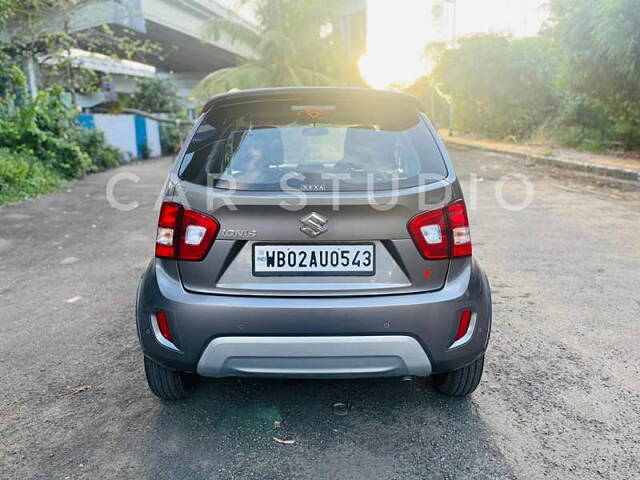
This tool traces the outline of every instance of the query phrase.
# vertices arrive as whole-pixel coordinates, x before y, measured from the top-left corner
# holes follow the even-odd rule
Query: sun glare
[[[403,85],[409,84],[426,73],[426,69],[421,66],[419,62],[414,59],[395,56],[390,52],[368,52],[359,60],[359,66],[360,72],[363,78],[371,87],[379,89],[384,89],[396,84]]]
[[[449,0],[368,0],[367,50],[359,62],[360,71],[365,81],[374,88],[386,88],[393,84],[409,84],[429,71],[428,60],[423,54],[426,45],[433,41],[450,41],[452,34],[454,1]],[[545,17],[544,0],[454,0],[457,8],[456,21],[456,30],[459,37],[476,32],[504,32],[518,36],[535,35]]]
[[[408,84],[426,73],[426,63],[422,55],[427,38],[425,31],[425,21],[429,12],[429,3],[422,0],[403,0],[394,2],[386,1],[368,1],[368,28],[367,51],[359,63],[360,71],[365,81],[374,88],[385,88],[393,84]]]

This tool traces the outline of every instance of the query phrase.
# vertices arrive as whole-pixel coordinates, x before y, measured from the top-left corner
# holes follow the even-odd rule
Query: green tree
[[[106,145],[104,135],[100,132],[85,129],[75,124],[76,109],[68,93],[88,91],[95,87],[98,78],[96,73],[79,67],[74,57],[68,54],[75,48],[121,57],[131,58],[137,50],[148,51],[147,44],[127,36],[115,37],[107,27],[79,32],[74,26],[76,15],[80,15],[82,4],[76,0],[0,0],[0,204],[60,188],[68,180],[80,177],[85,173],[115,166],[120,160],[120,151]],[[30,64],[40,63],[46,87],[31,95],[27,95],[26,80],[21,68]]]
[[[194,92],[202,101],[214,94],[228,91],[233,88],[241,89],[262,87],[306,85],[363,85],[353,58],[349,58],[333,26],[333,12],[339,0],[308,0],[301,2],[294,0],[256,0],[254,4],[257,22],[257,28],[248,25],[240,19],[212,19],[207,22],[203,35],[204,40],[217,40],[224,35],[232,42],[243,44],[255,52],[256,57],[238,66],[212,72],[199,83]]]
[[[446,100],[433,84],[433,78],[430,74],[417,78],[410,86],[402,85],[398,86],[397,90],[401,90],[408,94],[412,95],[420,100],[425,108],[430,120],[438,127],[447,125],[449,112],[449,106]]]
[[[627,148],[637,147],[640,127],[640,5],[637,0],[552,0],[550,4],[551,18],[546,34],[551,38],[562,60],[562,87],[588,107],[600,107],[609,117],[609,121],[624,140]]]
[[[184,108],[180,99],[171,83],[163,79],[147,78],[137,80],[135,92],[125,101],[128,107],[152,113],[169,113],[178,114]]]
[[[521,140],[532,134],[535,129],[556,112],[558,105],[558,100],[554,87],[557,66],[545,38],[516,39],[503,35],[479,34],[461,39],[457,49],[445,49],[443,45],[437,45],[429,50],[430,57],[437,63],[431,75],[432,84],[440,91],[451,98],[454,106],[456,126],[465,131],[473,131],[497,137],[513,137]]]
[[[0,0],[3,13],[0,19],[4,24],[5,41],[0,42],[0,51],[12,58],[15,65],[24,65],[27,70],[36,62],[41,66],[42,83],[51,86],[61,86],[75,98],[75,94],[95,91],[99,88],[101,76],[96,72],[78,66],[78,61],[72,52],[79,50],[106,55],[118,59],[123,58],[144,61],[150,57],[160,56],[159,46],[149,41],[138,39],[134,33],[125,28],[117,34],[107,25],[89,29],[78,28],[87,12],[83,7],[86,2],[82,0]],[[124,0],[121,4],[121,8],[134,8],[131,0]]]

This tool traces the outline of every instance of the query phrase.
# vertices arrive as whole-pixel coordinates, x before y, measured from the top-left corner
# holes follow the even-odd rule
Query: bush
[[[548,33],[556,46],[562,62],[561,85],[573,94],[583,96],[590,106],[601,109],[609,119],[608,124],[614,125],[611,141],[622,142],[625,149],[639,148],[637,135],[640,130],[640,98],[638,86],[640,82],[640,11],[637,0],[550,0],[549,7],[551,16]]]
[[[33,101],[24,96],[22,104],[17,104],[14,97],[6,97],[0,104],[0,148],[2,152],[0,167],[0,203],[10,201],[54,190],[64,183],[63,180],[79,178],[89,172],[98,171],[119,165],[120,154],[117,149],[106,145],[104,133],[78,126],[75,122],[75,112],[67,98],[60,88],[40,92]]]
[[[481,34],[460,38],[458,48],[449,48],[442,42],[429,45],[426,51],[435,65],[431,75],[409,88],[423,97],[432,93],[431,85],[453,102],[455,127],[463,131],[522,141],[544,132],[546,138],[559,141],[562,145],[599,152],[612,148],[631,150],[640,148],[640,38],[638,0],[549,0],[548,5],[550,16],[537,38],[514,38],[502,35]],[[448,109],[434,108],[438,121],[448,120]]]
[[[179,130],[177,126],[172,124],[163,123],[161,126],[160,135],[161,149],[162,155],[174,155],[179,148],[181,140]]]
[[[556,113],[558,100],[553,89],[555,77],[555,61],[548,41],[543,38],[531,38],[519,39],[493,34],[479,34],[460,39],[459,48],[442,50],[443,46],[434,46],[431,51],[437,57],[431,80],[453,99],[456,127],[468,132],[476,132],[499,138],[511,137],[520,140],[528,138],[547,119]]]
[[[118,166],[120,163],[120,151],[116,148],[106,144],[105,136],[103,132],[82,127],[78,127],[73,130],[73,141],[79,146],[82,151],[88,155],[91,161],[90,171],[95,172],[104,170]]]
[[[143,159],[149,159],[151,156],[151,150],[148,144],[149,143],[145,143],[140,146],[141,155]]]
[[[104,134],[99,131],[86,129],[75,124],[75,113],[65,100],[65,96],[61,90],[54,89],[40,92],[34,101],[18,108],[14,105],[4,105],[0,111],[0,147],[8,148],[18,153],[36,158],[49,169],[68,179],[78,178],[89,172],[98,171],[118,166],[120,158],[119,150],[106,144]]]
[[[17,201],[21,199],[43,193],[54,191],[63,187],[65,183],[56,173],[51,171],[40,162],[29,156],[20,154],[4,148],[0,148],[0,204]]]
[[[17,153],[36,158],[51,170],[55,171],[65,178],[71,179],[80,177],[90,169],[91,159],[73,140],[74,131],[77,127],[73,124],[73,110],[64,102],[62,90],[57,89],[40,92],[35,100],[20,108],[15,108],[15,105],[5,105],[0,112],[0,147],[11,149]]]
[[[606,151],[607,146],[600,131],[580,126],[571,125],[567,126],[560,125],[556,131],[554,137],[556,142],[563,146],[577,149],[598,152]]]

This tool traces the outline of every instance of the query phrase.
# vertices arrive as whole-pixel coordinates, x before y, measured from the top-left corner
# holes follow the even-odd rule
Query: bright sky
[[[383,88],[393,83],[409,83],[428,72],[428,62],[423,55],[425,45],[431,41],[450,40],[452,35],[453,13],[451,0],[368,0],[368,25],[367,52],[360,61],[360,68],[364,78],[372,87]],[[456,29],[459,36],[479,32],[501,32],[510,33],[516,36],[531,36],[537,33],[546,16],[544,5],[547,0],[457,0],[456,17]],[[436,17],[432,12],[436,4],[443,5],[442,16]]]

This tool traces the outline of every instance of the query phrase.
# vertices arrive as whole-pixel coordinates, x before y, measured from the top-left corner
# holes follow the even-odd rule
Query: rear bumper
[[[309,336],[295,337],[291,336],[271,337],[218,337],[208,344],[198,362],[197,371],[199,375],[211,377],[242,376],[320,378],[401,376],[405,375],[426,376],[432,371],[429,360],[420,344],[410,336],[383,336]]]
[[[470,259],[452,260],[446,284],[441,290],[423,293],[353,297],[257,297],[195,294],[184,290],[174,261],[152,261],[141,280],[137,300],[137,322],[139,339],[145,355],[168,368],[208,376],[366,377],[377,376],[425,375],[453,370],[472,362],[486,350],[491,326],[491,304],[489,287],[485,274],[477,263]],[[166,312],[177,351],[158,342],[153,326],[153,314],[160,310]],[[472,309],[476,317],[473,333],[464,344],[452,347],[460,314],[463,309]]]

